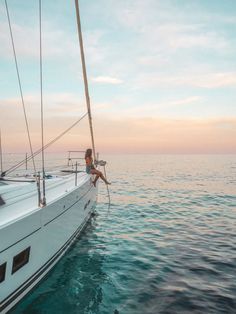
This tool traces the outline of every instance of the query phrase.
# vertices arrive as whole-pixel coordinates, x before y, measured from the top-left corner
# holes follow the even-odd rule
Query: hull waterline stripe
[[[45,272],[45,276],[47,273],[46,271],[57,258],[65,251],[67,250],[72,243],[78,236],[83,230],[86,226],[91,217],[91,212],[89,216],[89,217],[84,221],[82,225],[78,228],[65,244],[40,268],[26,281],[14,291],[6,298],[1,302],[0,307],[0,312],[6,308],[9,305],[33,283],[38,278]]]

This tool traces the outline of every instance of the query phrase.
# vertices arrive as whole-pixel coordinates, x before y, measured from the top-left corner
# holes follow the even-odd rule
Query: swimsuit
[[[86,164],[86,173],[89,174],[90,174],[91,170],[96,168],[94,166],[92,162],[92,160],[90,164],[91,165]]]
[[[92,168],[91,166],[86,165],[86,173],[89,174],[90,174],[90,172]]]

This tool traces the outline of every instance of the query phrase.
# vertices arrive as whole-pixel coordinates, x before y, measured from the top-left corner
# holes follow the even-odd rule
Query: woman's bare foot
[[[108,182],[104,182],[108,185],[111,185],[111,183],[107,181]]]

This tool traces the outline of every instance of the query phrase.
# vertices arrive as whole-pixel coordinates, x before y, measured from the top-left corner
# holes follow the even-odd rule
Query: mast
[[[45,185],[45,168],[44,149],[44,122],[43,93],[43,81],[42,56],[42,9],[41,0],[39,0],[39,30],[40,58],[40,94],[41,114],[41,149],[42,169],[42,193],[41,204],[40,204],[42,207],[46,205]]]
[[[85,58],[84,53],[83,42],[81,26],[80,18],[79,5],[79,0],[75,0],[76,14],[77,24],[79,41],[80,47],[80,51],[82,66],[83,75],[84,85],[85,94],[88,113],[89,122],[91,138],[93,151],[94,160],[96,160],[96,156],[94,140],[93,128],[92,121],[91,109],[90,102],[89,92],[87,76]]]

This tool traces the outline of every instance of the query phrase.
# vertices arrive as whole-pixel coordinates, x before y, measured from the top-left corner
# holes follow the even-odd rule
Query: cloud
[[[99,151],[130,153],[146,152],[151,153],[235,153],[236,125],[236,118],[202,119],[188,119],[158,118],[154,116],[160,108],[191,105],[196,104],[202,100],[202,96],[194,95],[184,98],[171,99],[167,101],[154,104],[146,104],[132,109],[126,105],[122,110],[119,105],[119,114],[114,114],[117,107],[112,103],[93,103],[93,118],[96,143]],[[71,93],[59,93],[49,94],[45,93],[44,97],[45,103],[45,142],[49,141],[71,125],[78,117],[86,111],[85,100],[78,95]],[[1,121],[1,126],[3,133],[4,151],[28,151],[28,146],[20,98],[0,99]],[[78,145],[83,149],[90,143],[88,122],[86,117],[79,125],[52,147],[52,151],[61,151],[73,149],[77,149]],[[39,94],[26,94],[25,99],[33,145],[36,150],[40,145],[40,117]],[[128,99],[124,98],[119,101],[124,105]],[[104,109],[109,107],[109,111]]]
[[[23,26],[13,23],[12,25],[12,29],[14,41],[17,57],[32,58],[39,58],[39,39],[38,28],[30,26]],[[57,31],[53,31],[49,28],[47,28],[44,35],[43,42],[43,46],[44,50],[43,53],[44,57],[54,57],[62,54],[62,46],[57,44],[59,41],[65,38],[63,32]],[[12,58],[12,48],[10,38],[9,28],[7,23],[1,22],[0,25],[1,32],[0,33],[0,39],[1,43],[0,50],[0,56],[7,58]],[[70,41],[67,39],[65,43],[66,46],[71,46]],[[72,49],[67,49],[70,51]]]
[[[205,52],[207,49],[213,53],[220,53],[224,55],[236,49],[232,47],[232,42],[230,41],[221,33],[210,31],[205,26],[197,24],[184,24],[184,22],[174,23],[168,23],[166,22],[159,25],[155,22],[147,24],[143,27],[142,32],[139,33],[139,46],[143,45],[146,49],[145,53],[150,53],[158,55],[164,55],[166,59],[167,57],[172,58],[181,51],[182,54],[186,52],[188,58],[191,56],[188,54],[200,53]]]
[[[122,80],[114,77],[104,76],[100,76],[92,78],[92,81],[97,83],[106,84],[110,84],[114,85],[121,84],[124,82]]]
[[[193,105],[197,104],[204,99],[200,96],[192,96],[188,97],[163,101],[161,102],[147,103],[140,105],[131,106],[127,106],[127,100],[119,104],[119,106],[115,106],[115,104],[110,104],[109,112],[112,112],[114,116],[118,111],[119,116],[128,117],[134,117],[139,119],[142,117],[154,117],[163,116],[164,111],[164,116],[171,117],[177,106],[177,113],[180,107],[185,106],[191,106],[193,113],[195,108]],[[119,111],[116,109],[119,108]]]
[[[132,30],[135,35],[139,36],[139,40],[145,48],[151,52],[154,50],[157,52],[163,51],[167,54],[174,53],[176,49],[183,49],[196,48],[204,49],[219,50],[225,53],[231,46],[232,42],[226,37],[222,27],[220,32],[209,29],[208,24],[217,17],[220,16],[210,12],[205,13],[201,6],[194,8],[193,6],[192,10],[182,11],[172,2],[164,5],[161,1],[151,1],[136,1],[134,6],[128,2],[124,5],[120,3],[114,4],[119,8],[116,8],[115,13],[117,21],[128,31]],[[221,23],[225,22],[224,17],[220,19],[216,19]],[[233,15],[232,17],[226,20],[233,20]]]
[[[164,152],[197,151],[209,151],[223,150],[225,138],[225,151],[229,152],[234,147],[235,121],[223,120],[175,120],[169,117],[225,115],[229,106],[232,114],[236,113],[233,104],[236,93],[232,90],[227,94],[223,87],[236,87],[236,74],[234,70],[234,61],[235,41],[229,26],[235,24],[235,19],[220,11],[220,6],[211,11],[214,4],[201,4],[193,2],[185,6],[183,11],[174,1],[141,0],[129,1],[101,0],[104,6],[96,1],[84,2],[83,10],[84,24],[84,44],[88,74],[95,92],[91,91],[96,137],[101,148],[128,151],[140,152],[143,148],[150,152]],[[58,93],[44,93],[46,128],[46,136],[51,138],[73,123],[77,116],[84,113],[86,109],[83,93],[78,94],[82,84],[73,84],[74,78],[78,78],[78,70],[80,71],[80,55],[74,17],[69,9],[63,10],[68,6],[61,2],[61,9],[57,12],[51,11],[53,4],[43,17],[43,44],[45,92],[52,89]],[[21,6],[15,6],[12,14],[13,30],[20,67],[24,92],[35,90],[38,70],[38,21],[29,14],[37,11],[27,6],[27,11]],[[18,138],[22,139],[25,130],[20,99],[12,97],[0,101],[1,125],[9,131],[9,145],[19,147]],[[0,54],[2,61],[2,68],[0,80],[3,95],[14,95],[15,91],[12,83],[13,61],[9,32],[4,11],[0,20]],[[25,96],[27,110],[33,134],[37,137],[40,127],[38,117],[40,113],[39,96],[32,93]],[[72,131],[70,140],[60,142],[61,147],[77,146],[76,132]],[[89,134],[88,130],[83,126],[80,143],[86,143],[85,139]],[[105,95],[100,84],[108,84]],[[122,84],[122,92],[113,85]],[[221,89],[218,93],[209,92],[210,89]],[[219,19],[213,14],[218,11]],[[220,139],[219,146],[215,141]],[[222,23],[228,23],[226,28]],[[98,117],[103,114],[103,120]]]
[[[226,72],[222,73],[211,73],[207,75],[203,75],[202,77],[198,77],[195,82],[195,86],[199,87],[210,88],[215,88],[231,86],[236,86],[236,72]],[[194,81],[192,81],[193,87],[194,85]]]
[[[52,117],[56,117],[61,116],[66,118],[69,117],[75,117],[86,112],[87,111],[86,104],[84,98],[82,99],[79,95],[70,93],[44,93],[43,96],[45,119]],[[0,99],[0,103],[1,117],[3,117],[2,123],[9,120],[16,119],[18,114],[21,114],[22,110],[22,103],[20,97],[11,97],[13,98]],[[24,99],[26,110],[27,116],[31,119],[35,119],[40,116],[40,94],[25,94]]]
[[[165,104],[165,105],[170,106],[183,105],[187,104],[191,104],[197,102],[203,98],[199,96],[192,96],[190,97],[189,97],[182,99],[170,101]]]
[[[134,84],[137,88],[152,88],[160,86],[163,87],[172,87],[179,86],[198,87],[208,89],[220,88],[225,87],[231,87],[236,86],[236,72],[211,72],[207,73],[202,70],[202,73],[192,74],[192,71],[185,72],[180,75],[171,75],[167,76],[167,74],[163,75],[156,75],[156,73],[149,73],[143,74],[135,79]]]
[[[77,64],[80,57],[79,45],[76,32],[74,33],[70,33],[63,30],[47,21],[44,21],[43,28],[42,42],[43,54],[43,59],[63,59],[69,60],[70,65],[74,62]],[[39,32],[38,27],[30,25],[21,25],[16,23],[12,23],[12,29],[16,52],[18,58],[31,59],[39,61]],[[106,59],[107,52],[106,48],[99,44],[103,33],[104,32],[97,30],[85,32],[84,37],[86,56],[90,64],[95,64],[101,62],[105,57]],[[0,43],[1,41],[0,50],[0,56],[13,59],[13,55],[8,24],[5,22],[0,21]]]
[[[199,29],[194,32],[188,34],[182,34],[177,32],[172,34],[172,36],[169,41],[170,48],[171,47],[175,49],[184,48],[200,48],[204,49],[208,48],[215,50],[220,50],[222,51],[228,48],[228,44],[227,41],[218,34],[214,32],[202,33],[198,33]]]
[[[152,66],[150,67],[157,66],[162,66],[167,64],[169,59],[166,55],[162,55],[160,54],[152,55],[153,54],[149,55],[139,56],[137,58],[137,63],[141,65],[148,66]]]

